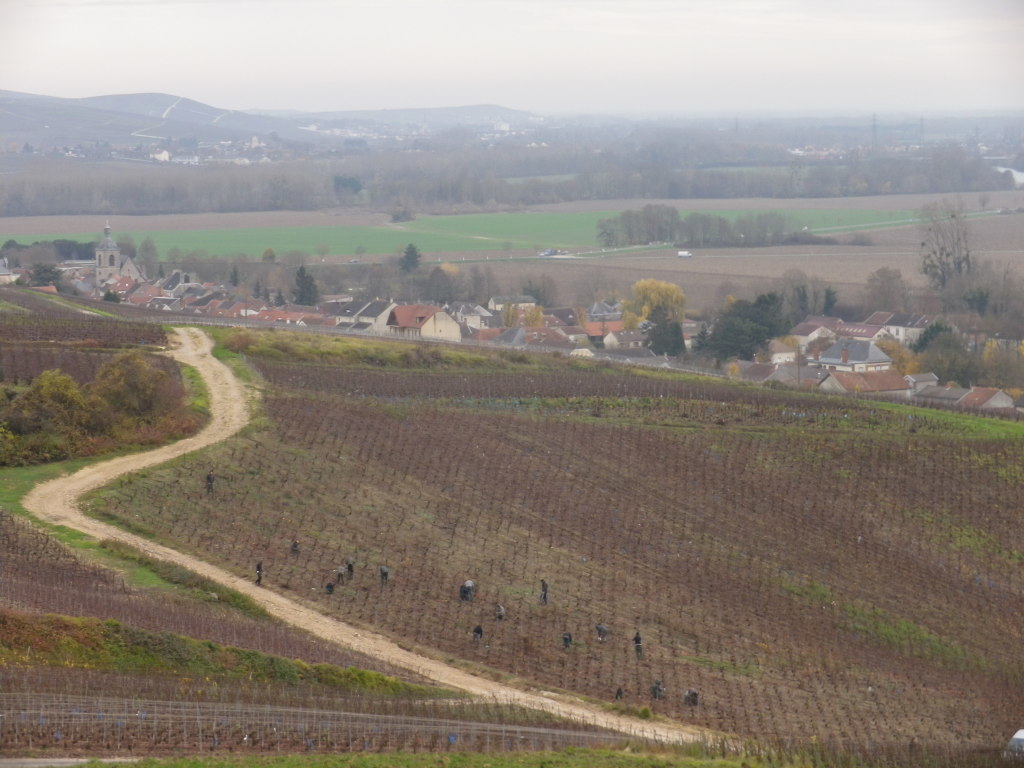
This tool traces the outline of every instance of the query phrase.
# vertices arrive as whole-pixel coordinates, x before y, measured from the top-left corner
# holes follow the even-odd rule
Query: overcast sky
[[[67,97],[159,91],[230,109],[342,110],[495,104],[547,114],[582,113],[630,114],[784,112],[889,113],[1024,109],[1024,0],[0,0],[0,89]]]

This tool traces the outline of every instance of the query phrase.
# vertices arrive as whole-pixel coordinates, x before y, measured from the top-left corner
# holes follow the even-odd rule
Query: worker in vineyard
[[[684,703],[688,706],[697,706],[699,703],[699,694],[696,690],[692,689],[687,689],[684,695]]]
[[[263,574],[263,567],[262,560],[256,564],[255,572],[256,574],[255,583],[257,586],[261,585]]]
[[[608,635],[609,629],[604,623],[600,623],[595,626],[598,641],[602,643],[606,641]]]
[[[299,543],[297,539],[293,539],[291,545],[290,549],[291,553],[297,555],[300,551],[300,547]]]
[[[661,680],[656,680],[651,688],[651,695],[654,700],[660,700],[663,698],[665,690]]]
[[[335,588],[335,584],[332,582],[328,582],[324,588],[326,594],[331,595],[334,593]]]
[[[470,579],[465,581],[460,587],[459,594],[460,600],[466,602],[472,602],[474,599],[476,587],[475,581]]]
[[[354,577],[354,559],[351,557],[347,558],[345,568],[347,581],[351,581]]]
[[[207,494],[212,494],[214,489],[215,476],[212,468],[207,474],[205,480],[205,486]]]
[[[497,604],[495,612],[495,619],[498,621],[503,621],[506,616],[506,611],[505,607],[501,604]]]
[[[481,625],[477,625],[472,629],[473,638],[475,643],[479,644],[482,639],[483,635],[483,629]]]
[[[639,660],[643,658],[643,645],[642,638],[638,630],[633,637],[633,641],[636,657]]]
[[[390,570],[387,565],[379,565],[379,573],[380,583],[382,587],[387,586],[389,580]]]
[[[572,643],[572,636],[569,631],[565,631],[562,636],[563,645],[563,649],[567,650],[571,647]]]
[[[545,579],[541,579],[541,586],[539,599],[541,604],[546,606],[548,603],[548,584]]]
[[[624,692],[622,687],[618,686],[615,692],[615,697],[614,695],[615,700],[622,700],[624,696]]]

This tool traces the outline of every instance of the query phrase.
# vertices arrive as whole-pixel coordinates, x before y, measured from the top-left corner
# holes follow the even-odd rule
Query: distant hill
[[[209,142],[243,140],[254,137],[319,144],[343,142],[344,134],[330,130],[356,125],[373,126],[383,134],[393,129],[407,130],[412,126],[429,131],[457,126],[488,127],[498,124],[517,125],[535,121],[536,115],[493,105],[437,108],[314,113],[302,112],[254,112],[227,110],[171,94],[149,93],[106,95],[73,99],[0,90],[0,144],[8,147],[28,144],[38,149],[102,144],[131,146],[181,141]]]

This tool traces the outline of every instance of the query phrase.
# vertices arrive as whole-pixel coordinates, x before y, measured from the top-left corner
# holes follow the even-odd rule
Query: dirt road
[[[670,742],[692,741],[711,735],[698,729],[669,722],[649,723],[608,713],[575,698],[544,691],[528,692],[470,674],[433,659],[405,650],[384,636],[356,628],[323,615],[269,589],[256,586],[248,579],[83,515],[76,506],[77,499],[88,490],[107,484],[118,476],[158,464],[228,438],[248,422],[250,392],[245,389],[224,364],[211,356],[212,341],[196,328],[175,329],[171,356],[198,369],[209,389],[212,420],[196,436],[147,452],[109,460],[37,486],[23,500],[24,507],[41,520],[79,530],[97,539],[121,540],[153,557],[175,563],[248,596],[263,605],[269,613],[322,638],[410,670],[449,688],[458,689],[493,700],[541,710],[635,736]]]

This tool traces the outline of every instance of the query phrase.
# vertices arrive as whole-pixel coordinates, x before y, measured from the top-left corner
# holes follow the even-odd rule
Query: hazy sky
[[[0,0],[0,89],[69,97],[138,92],[164,92],[231,109],[339,110],[492,104],[544,113],[661,113],[779,111],[864,113],[1024,109],[1024,0]]]

